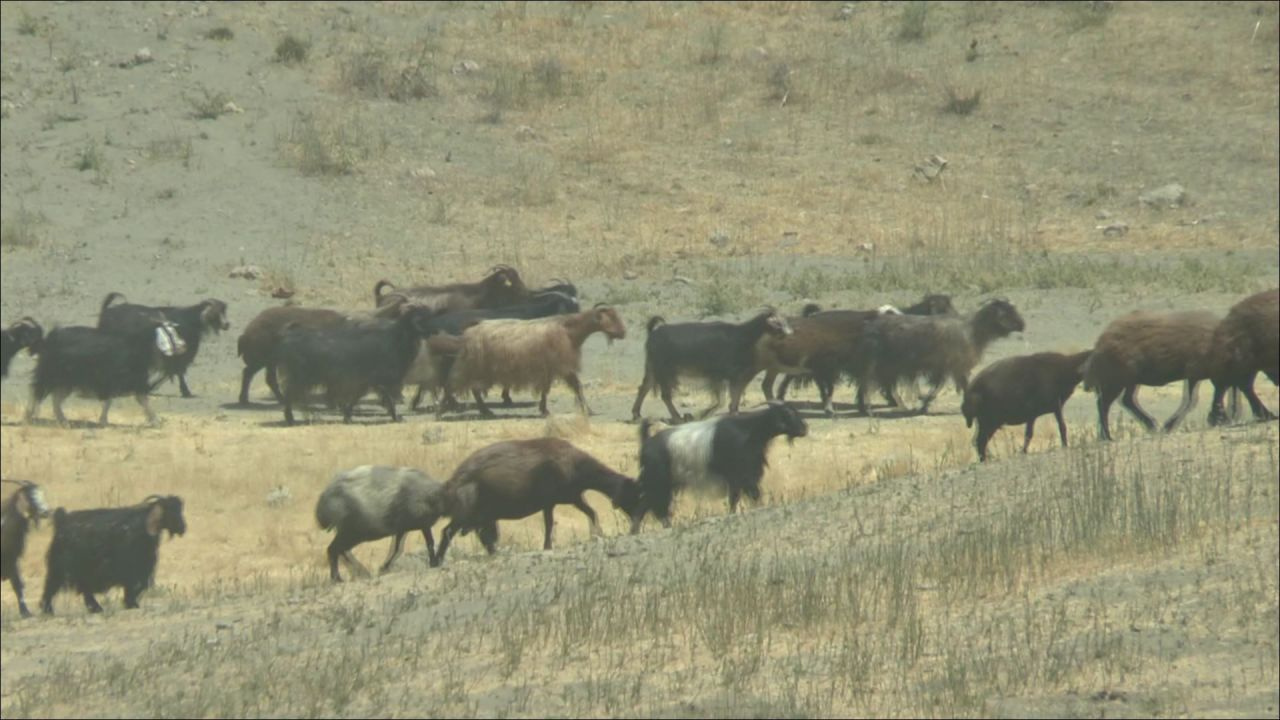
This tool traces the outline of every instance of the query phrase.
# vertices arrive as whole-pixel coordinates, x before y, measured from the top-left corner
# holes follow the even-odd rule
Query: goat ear
[[[16,508],[21,516],[27,516],[31,515],[31,508],[27,494],[24,487],[16,493]]]
[[[162,503],[156,502],[151,507],[147,514],[146,521],[146,532],[153,537],[158,537],[161,530],[161,523],[163,519],[165,511]]]

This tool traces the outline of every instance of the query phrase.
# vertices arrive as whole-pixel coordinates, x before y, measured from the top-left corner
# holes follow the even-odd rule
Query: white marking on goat
[[[183,354],[186,350],[186,343],[178,334],[174,325],[168,321],[157,326],[155,330],[155,343],[158,350],[164,355],[170,357]]]
[[[698,492],[723,492],[724,479],[709,471],[716,425],[721,418],[717,418],[686,424],[673,428],[666,440],[671,459],[673,487],[683,488]]]
[[[893,314],[891,315],[901,315],[903,314],[901,310],[891,304],[886,304],[881,306],[876,310],[879,315]]]

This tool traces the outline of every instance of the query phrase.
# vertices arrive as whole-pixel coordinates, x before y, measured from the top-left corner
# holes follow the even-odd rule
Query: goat
[[[369,572],[350,552],[356,545],[394,535],[391,551],[379,571],[385,573],[402,552],[405,536],[415,530],[421,531],[427,546],[429,562],[434,560],[436,550],[431,528],[443,513],[443,484],[414,468],[364,465],[337,473],[320,496],[316,506],[315,517],[322,530],[335,530],[335,537],[327,551],[332,582],[342,582],[337,563],[341,557],[353,572],[358,571],[367,576]]]
[[[961,408],[967,427],[972,427],[976,419],[978,426],[975,443],[980,462],[987,459],[986,446],[999,427],[1025,423],[1025,437],[1022,452],[1026,453],[1033,435],[1036,418],[1052,412],[1058,425],[1062,446],[1067,447],[1067,429],[1061,410],[1083,378],[1082,366],[1092,351],[1084,351],[1071,355],[1049,352],[1006,358],[984,368],[966,387]]]
[[[154,307],[134,304],[111,304],[117,299],[123,299],[123,295],[114,292],[107,295],[100,308],[98,328],[105,330],[118,330],[127,326],[133,316],[144,315],[157,311],[174,324],[179,335],[186,344],[187,351],[179,355],[161,356],[159,369],[163,375],[150,386],[152,390],[164,381],[174,377],[178,379],[181,396],[185,398],[194,397],[187,384],[185,374],[197,355],[205,332],[218,333],[229,328],[226,302],[210,298],[194,305],[185,307],[165,306]]]
[[[921,300],[914,304],[899,309],[902,314],[922,316],[954,316],[958,315],[950,296],[945,294],[925,294]]]
[[[24,617],[32,616],[24,600],[24,586],[18,563],[25,547],[27,534],[30,524],[38,527],[40,519],[48,517],[50,513],[40,486],[30,481],[5,479],[1,482],[14,484],[20,486],[4,503],[0,516],[0,580],[8,579],[17,598],[20,615]]]
[[[430,308],[437,313],[467,309],[496,307],[513,304],[526,298],[531,293],[515,269],[506,265],[495,265],[481,281],[473,283],[456,283],[440,286],[417,286],[398,290],[402,294],[409,297],[413,302]],[[382,307],[387,301],[387,296],[382,293],[384,288],[396,289],[393,284],[384,279],[379,281],[374,288],[375,307]]]
[[[248,393],[253,377],[262,369],[266,368],[266,382],[276,400],[283,403],[283,396],[280,391],[276,363],[281,331],[288,324],[319,330],[333,328],[348,324],[366,325],[398,316],[407,299],[403,294],[386,294],[383,306],[373,313],[345,313],[337,310],[289,305],[265,309],[246,325],[238,341],[238,354],[245,364],[238,403],[243,406],[249,404]]]
[[[73,392],[99,399],[103,404],[99,424],[106,427],[112,399],[132,394],[145,412],[149,425],[158,424],[158,418],[149,406],[148,396],[150,391],[149,372],[155,352],[167,357],[184,353],[186,346],[174,325],[158,312],[137,316],[118,332],[78,326],[54,328],[42,342],[32,383],[32,398],[26,412],[27,423],[33,421],[44,398],[53,393],[54,418],[62,425],[67,422],[62,410],[62,402]]]
[[[971,317],[925,316],[885,314],[866,327],[863,350],[866,359],[862,364],[863,377],[871,380],[883,390],[893,393],[901,382],[914,382],[921,377],[926,378],[933,387],[923,400],[918,412],[925,413],[949,376],[959,393],[963,393],[967,386],[969,374],[992,341],[1025,329],[1025,323],[1013,305],[1005,299],[987,300]]]
[[[738,415],[729,415],[672,427],[650,436],[650,420],[642,421],[640,429],[640,472],[638,480],[643,504],[632,515],[631,534],[637,534],[646,513],[652,513],[669,529],[671,504],[675,493],[683,489],[727,490],[730,513],[735,513],[742,493],[757,502],[760,496],[760,485],[767,462],[766,454],[770,440],[779,435],[787,435],[789,443],[807,434],[807,425],[793,407],[780,401],[770,401],[765,408]]]
[[[1249,403],[1255,420],[1272,420],[1277,417],[1259,399],[1253,387],[1257,372],[1261,371],[1275,384],[1280,385],[1280,287],[1251,295],[1234,305],[1215,329],[1206,360],[1208,374],[1214,385],[1214,396],[1208,419],[1210,425],[1217,425],[1227,421],[1222,401],[1228,388],[1243,392]]]
[[[395,400],[399,397],[405,376],[418,352],[420,340],[428,329],[426,325],[433,312],[428,308],[414,305],[405,307],[399,318],[363,324],[344,324],[334,327],[316,328],[290,324],[282,328],[277,357],[280,370],[284,373],[284,417],[286,425],[294,425],[293,406],[302,401],[311,388],[325,386],[330,402],[342,410],[344,422],[351,423],[355,403],[371,389],[377,391],[393,422],[399,421],[395,408]]]
[[[458,348],[447,385],[452,392],[470,390],[482,415],[492,417],[493,413],[484,403],[481,393],[497,383],[515,389],[531,388],[540,394],[539,411],[543,416],[548,415],[547,398],[552,382],[561,378],[574,392],[578,407],[583,414],[590,414],[578,376],[581,368],[581,348],[588,336],[602,331],[609,341],[625,338],[625,326],[615,309],[601,304],[588,311],[532,320],[487,320],[467,329],[457,343]]]
[[[498,308],[462,310],[445,313],[432,319],[430,325],[433,330],[455,336],[460,336],[469,328],[485,320],[500,319],[518,319],[527,320],[580,312],[581,308],[576,297],[556,290],[543,290],[532,295],[528,301]],[[436,351],[439,343],[431,344],[424,340],[417,357],[405,379],[405,385],[417,384],[418,388],[410,407],[416,411],[427,389],[435,392],[442,388],[452,362],[452,356],[442,356]],[[508,388],[503,389],[504,405],[513,405]],[[554,286],[575,291],[572,285],[562,284]],[[452,395],[445,399],[452,404]]]
[[[1144,311],[1137,311],[1116,319],[1106,327],[1097,340],[1084,369],[1084,389],[1096,392],[1101,438],[1112,440],[1109,425],[1109,410],[1116,397],[1149,430],[1155,430],[1156,421],[1138,405],[1136,393],[1139,385],[1160,386],[1178,380],[1185,381],[1181,405],[1163,426],[1166,432],[1174,429],[1195,404],[1197,384],[1208,376],[1203,362],[1219,319],[1212,312],[1190,311],[1158,314]]]
[[[23,318],[0,333],[0,378],[7,377],[10,362],[17,353],[25,347],[30,355],[36,354],[43,339],[43,329],[34,319],[28,316]]]
[[[124,588],[124,608],[136,610],[140,593],[153,584],[161,532],[168,530],[170,537],[185,534],[187,528],[183,513],[183,502],[180,497],[151,495],[138,505],[127,507],[84,510],[69,512],[60,507],[53,514],[54,535],[47,554],[47,571],[41,605],[44,614],[53,614],[52,600],[57,593],[68,586],[81,594],[88,610],[93,613],[102,612],[102,607],[93,595],[117,586]]]
[[[524,518],[541,511],[544,519],[544,551],[552,548],[553,513],[556,505],[571,504],[588,517],[592,536],[602,536],[597,515],[581,496],[586,490],[594,490],[609,497],[614,506],[630,516],[640,510],[641,498],[635,480],[612,470],[593,457],[564,440],[556,438],[539,438],[527,440],[498,442],[476,451],[462,462],[445,485],[446,503],[451,520],[444,530],[433,565],[441,564],[454,535],[474,530],[488,553],[495,554],[498,535],[497,520]]]
[[[721,405],[723,385],[728,384],[730,395],[729,413],[738,413],[742,394],[746,386],[759,371],[755,359],[756,346],[763,336],[781,337],[792,334],[791,324],[772,308],[767,308],[741,324],[722,322],[693,322],[669,324],[660,316],[651,317],[646,327],[648,333],[645,346],[645,372],[632,408],[632,420],[639,420],[646,395],[656,385],[674,423],[683,421],[674,405],[672,396],[681,376],[701,377],[714,394],[714,403],[699,415],[705,419]]]

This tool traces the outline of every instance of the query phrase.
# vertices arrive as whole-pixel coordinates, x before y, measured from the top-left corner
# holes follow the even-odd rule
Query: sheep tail
[[[655,315],[650,318],[646,326],[646,333],[651,334],[655,328],[666,323],[665,319],[663,317]]]
[[[639,432],[641,445],[649,439],[650,435],[650,429],[653,424],[651,420],[645,419],[641,421]]]
[[[1091,353],[1084,361],[1080,368],[1083,381],[1083,389],[1086,391],[1097,391],[1097,380],[1095,366],[1095,361],[1097,357],[1097,353]]]
[[[342,513],[344,505],[339,497],[332,493],[326,492],[321,495],[315,510],[316,520],[319,528],[326,531],[335,528],[342,518]]]
[[[965,420],[967,428],[972,428],[973,422],[976,417],[978,401],[978,392],[971,387],[965,392],[961,408],[963,416]]]

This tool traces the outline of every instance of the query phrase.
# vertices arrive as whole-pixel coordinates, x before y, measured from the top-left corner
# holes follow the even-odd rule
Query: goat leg
[[[572,504],[583,513],[587,516],[590,522],[590,533],[592,537],[603,537],[603,532],[599,524],[597,515],[594,511],[584,500],[580,495]]]
[[[502,392],[501,398],[503,402],[503,406],[509,408],[514,406],[514,402],[511,396],[509,387],[504,386]]]
[[[1109,413],[1111,406],[1119,395],[1121,391],[1111,388],[1099,388],[1097,392],[1097,403],[1099,418],[1099,426],[1101,439],[1111,441],[1112,437],[1109,426]]]
[[[1035,421],[1034,417],[1026,423],[1025,430],[1024,444],[1022,450],[1023,455],[1027,453],[1030,443],[1033,437]]]
[[[1127,409],[1145,426],[1148,431],[1154,430],[1156,426],[1156,420],[1143,410],[1138,403],[1136,395],[1138,387],[1137,385],[1131,385],[1124,390],[1121,397],[1121,403]]]
[[[554,506],[549,506],[543,509],[544,529],[544,550],[552,550],[552,537],[554,525],[554,519],[553,514],[554,510]]]
[[[62,407],[63,403],[68,396],[70,392],[63,390],[54,391],[52,401],[54,416],[57,423],[64,426],[68,423],[67,419],[63,413]]]
[[[770,401],[774,400],[774,394],[773,387],[777,373],[774,369],[766,369],[761,384],[761,389],[766,401]]]
[[[663,401],[671,415],[672,420],[672,424],[678,424],[684,421],[676,409],[673,402],[672,396],[673,394],[670,385],[662,385],[660,388],[660,394]]]
[[[108,424],[108,415],[112,400],[109,398],[104,400],[98,424],[102,427],[106,427]],[[150,416],[148,413],[148,418],[150,421]],[[139,400],[140,404],[143,401]]]
[[[632,422],[640,420],[642,406],[645,398],[651,387],[651,375],[646,367],[646,372],[641,384],[638,389],[637,396],[633,404],[632,413]]]
[[[10,579],[11,586],[18,601],[19,610],[21,617],[32,617],[24,599],[24,584],[22,580],[15,571],[14,575]]]
[[[1063,415],[1061,402],[1055,407],[1054,414],[1059,429],[1061,441],[1064,448],[1068,446],[1067,434],[1067,429]]]
[[[185,373],[180,373],[178,376],[180,390],[182,398],[191,398],[195,397],[188,386],[185,377]]]
[[[421,531],[426,545],[429,564],[434,560],[436,551],[434,539],[432,534],[431,525],[435,523],[433,522],[423,527]]]
[[[1169,432],[1176,428],[1181,422],[1187,413],[1194,408],[1198,397],[1197,389],[1199,381],[1189,379],[1184,381],[1183,395],[1180,405],[1173,415],[1166,422],[1163,427],[1165,432]]]
[[[384,574],[389,571],[392,564],[399,556],[402,552],[406,533],[402,532],[394,536],[392,545],[389,553],[386,559],[380,568],[380,574]]]
[[[481,392],[477,389],[473,389],[472,392],[475,403],[479,412],[483,417],[490,418],[494,417],[494,413],[490,410],[484,402]]]
[[[574,392],[577,404],[583,415],[587,416],[591,415],[583,390],[581,383],[578,377],[575,373],[570,373],[565,376],[565,381]],[[544,388],[540,403],[539,408],[543,416],[548,415],[546,407],[547,390]]]
[[[90,613],[99,613],[103,612],[103,608],[98,602],[92,593],[88,592],[82,592],[82,596],[86,607]]]
[[[146,416],[148,425],[155,426],[159,424],[159,419],[149,405],[149,396],[145,393],[141,393],[135,396],[135,398],[142,408]],[[106,423],[106,407],[105,406],[102,418],[104,427]]]
[[[987,459],[987,447],[990,440],[998,429],[998,427],[989,425],[980,418],[978,421],[978,430],[975,439],[975,445],[980,462],[985,462]]]
[[[1254,388],[1254,383],[1256,374],[1249,377],[1246,381],[1237,386],[1240,391],[1244,394],[1250,406],[1255,421],[1270,421],[1276,419],[1276,415],[1271,412],[1260,400]]]

